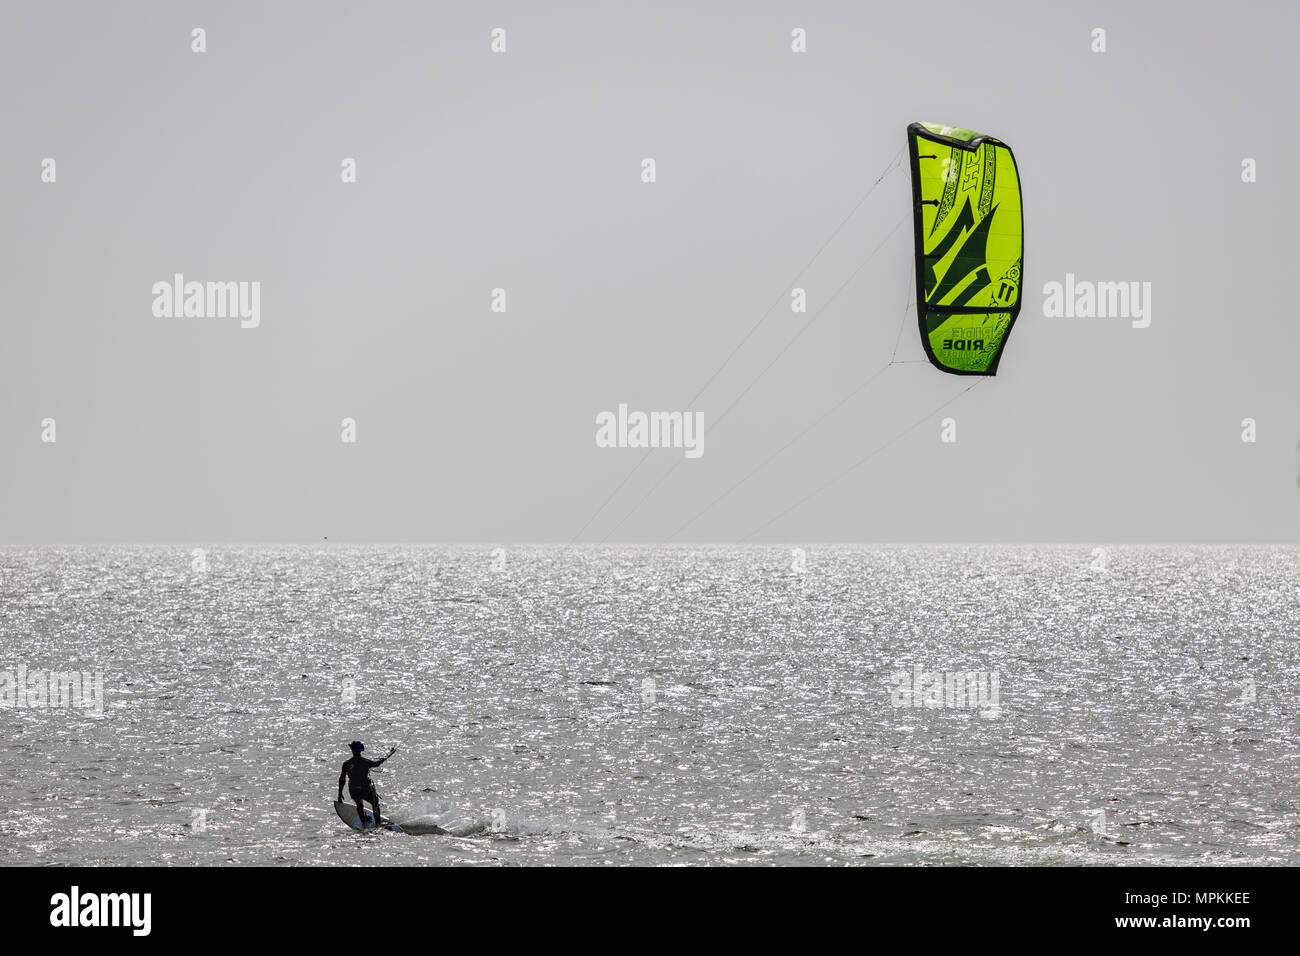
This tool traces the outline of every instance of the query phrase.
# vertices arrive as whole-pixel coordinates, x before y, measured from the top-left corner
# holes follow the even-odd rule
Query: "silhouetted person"
[[[348,783],[350,796],[356,804],[361,825],[365,828],[365,816],[363,801],[367,801],[372,805],[374,812],[373,826],[378,827],[381,817],[379,800],[373,784],[369,777],[369,771],[385,762],[397,750],[394,746],[385,757],[373,761],[360,755],[365,748],[361,741],[354,741],[349,745],[354,755],[343,764],[338,784],[338,801],[343,802],[343,788],[345,779]]]

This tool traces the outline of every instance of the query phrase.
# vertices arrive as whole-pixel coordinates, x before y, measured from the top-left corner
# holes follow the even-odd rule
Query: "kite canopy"
[[[955,374],[994,375],[1021,304],[1023,244],[1023,224],[1020,181],[1012,150],[999,140],[970,130],[927,123],[912,123],[907,129],[913,192],[918,320],[922,342],[929,360],[941,370]]]

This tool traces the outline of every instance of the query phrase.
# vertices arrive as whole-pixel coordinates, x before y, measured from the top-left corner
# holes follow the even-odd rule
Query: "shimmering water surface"
[[[9,812],[0,818],[0,862],[8,864],[842,864],[1005,864],[1300,863],[1297,716],[1300,548],[1020,548],[648,549],[328,548],[211,549],[199,568],[191,551],[165,547],[0,550],[0,671],[11,675],[0,716]],[[416,834],[350,832],[331,810],[347,742],[359,736],[372,754],[396,743],[400,752],[376,775],[386,812]],[[997,677],[997,707],[901,707],[895,675],[917,670]],[[104,673],[103,713],[93,707],[16,706],[18,669]],[[417,832],[454,819],[459,837]]]

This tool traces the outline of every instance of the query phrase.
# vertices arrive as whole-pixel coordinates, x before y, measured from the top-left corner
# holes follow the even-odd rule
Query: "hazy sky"
[[[1297,4],[712,2],[596,3],[6,3],[0,11],[0,187],[4,336],[0,352],[0,543],[344,541],[736,541],[1274,541],[1300,536],[1300,378],[1293,367],[1296,192],[1285,183],[1300,149],[1295,113]],[[906,164],[895,167],[841,230],[835,230],[903,147],[913,119],[965,126],[999,136],[1015,149],[1024,188],[1025,304],[995,379],[952,377],[923,364],[910,287],[911,213]],[[704,456],[597,447],[595,418],[618,407],[704,413]],[[1070,274],[1086,280],[1151,282],[1152,320],[1044,318],[1042,285]],[[260,320],[155,317],[152,287],[178,273],[188,280],[260,283]],[[804,431],[894,357],[898,362],[809,430]],[[809,313],[789,312],[791,285],[808,289]],[[956,418],[958,442],[940,442],[940,419]],[[807,30],[808,53],[790,52],[793,29]],[[206,29],[207,53],[191,53],[192,29]],[[507,312],[490,311],[492,289],[506,289]],[[643,158],[656,160],[658,182],[641,182]],[[1258,182],[1241,182],[1245,157],[1256,159]],[[507,53],[489,49],[495,27],[506,30]],[[1257,421],[1257,442],[1240,440],[1245,417]],[[356,443],[341,441],[343,418],[356,420]],[[673,532],[748,475],[680,535]],[[1096,27],[1106,29],[1106,53],[1091,52]],[[41,182],[44,159],[56,161],[57,182]],[[358,182],[340,181],[350,156]]]

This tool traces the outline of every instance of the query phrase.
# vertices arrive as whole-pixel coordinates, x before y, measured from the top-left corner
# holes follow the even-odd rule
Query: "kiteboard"
[[[334,807],[339,817],[354,830],[371,829],[375,828],[372,814],[368,811],[359,816],[356,804],[335,801]],[[404,832],[399,826],[381,815],[379,827],[390,831],[400,833]]]

